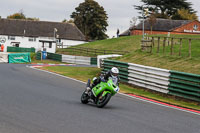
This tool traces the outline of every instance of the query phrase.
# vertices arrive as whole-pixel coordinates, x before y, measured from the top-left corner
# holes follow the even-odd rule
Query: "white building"
[[[74,24],[57,22],[37,21],[24,20],[10,19],[0,19],[0,45],[4,44],[4,52],[8,51],[7,50],[7,46],[21,47],[28,48],[35,47],[36,51],[43,50],[44,47],[48,53],[49,52],[55,53],[56,49],[56,45],[60,45],[58,46],[63,47],[78,45],[86,42],[85,37],[82,33]]]

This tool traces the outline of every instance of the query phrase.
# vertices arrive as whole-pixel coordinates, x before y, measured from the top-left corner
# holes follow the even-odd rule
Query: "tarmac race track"
[[[81,104],[80,97],[85,87],[85,84],[76,81],[51,74],[26,67],[26,65],[12,64],[0,64],[0,81],[1,85],[0,90],[0,133],[200,133],[200,115],[198,115],[169,108],[160,106],[124,96],[119,94],[113,97],[106,107],[102,109],[100,109],[91,104],[87,105]]]

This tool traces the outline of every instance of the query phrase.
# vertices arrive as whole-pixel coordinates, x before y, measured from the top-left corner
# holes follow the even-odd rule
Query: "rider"
[[[118,75],[119,73],[119,72],[118,68],[114,67],[112,69],[105,73],[105,75],[101,75],[101,76],[97,78],[95,76],[95,79],[93,79],[93,83],[91,87],[87,87],[87,89],[86,93],[102,81],[108,81],[110,77],[112,79],[114,83],[118,86],[119,84],[120,79]]]

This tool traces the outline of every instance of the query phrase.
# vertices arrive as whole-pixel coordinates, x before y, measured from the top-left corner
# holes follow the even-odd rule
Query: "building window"
[[[31,42],[36,42],[36,38],[30,37],[29,40]]]
[[[49,48],[52,48],[52,43],[50,41],[49,46]]]
[[[8,36],[8,40],[15,40],[15,36]]]

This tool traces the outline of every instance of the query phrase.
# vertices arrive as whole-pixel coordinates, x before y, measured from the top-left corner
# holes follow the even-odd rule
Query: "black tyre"
[[[81,97],[81,101],[83,104],[87,104],[88,102],[89,97],[88,94],[85,94],[85,91],[84,91]]]
[[[103,108],[109,101],[111,97],[111,95],[112,94],[108,93],[103,97],[101,98],[99,97],[97,101],[97,107],[99,108]]]

